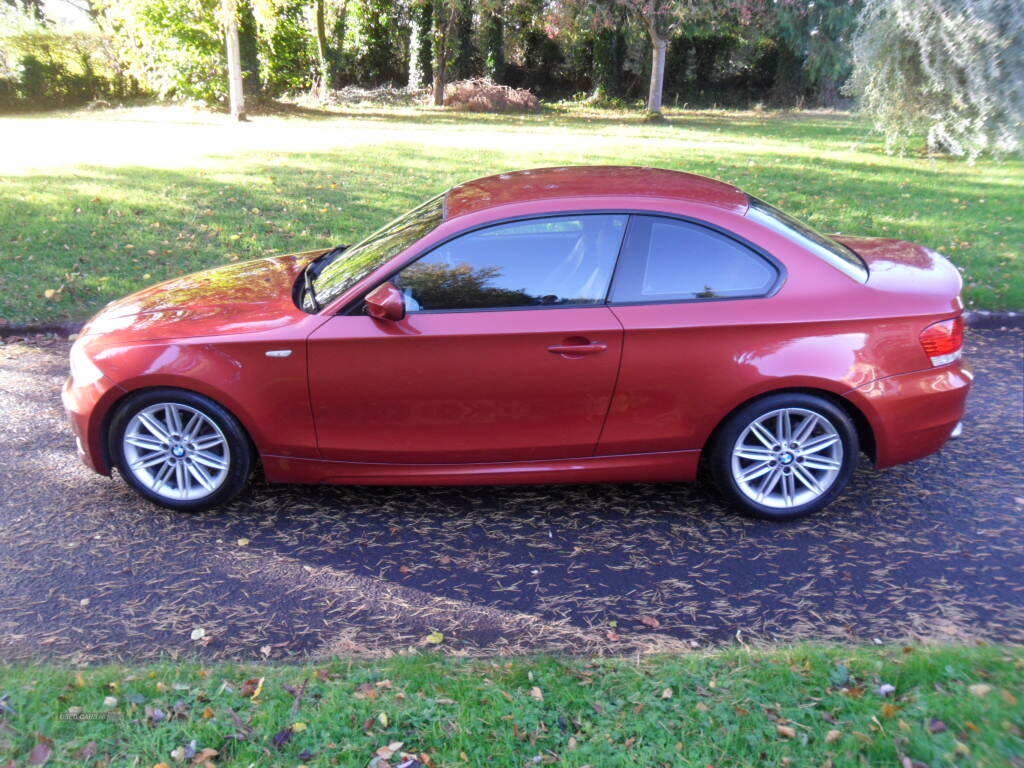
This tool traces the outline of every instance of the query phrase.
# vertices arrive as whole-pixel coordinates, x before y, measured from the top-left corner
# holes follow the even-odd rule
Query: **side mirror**
[[[399,321],[405,317],[406,311],[404,297],[401,291],[392,282],[385,282],[365,297],[365,306],[367,314],[376,319],[384,320]]]

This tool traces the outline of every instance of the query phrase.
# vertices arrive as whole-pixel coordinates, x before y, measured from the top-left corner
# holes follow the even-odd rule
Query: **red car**
[[[764,518],[788,519],[822,508],[843,492],[862,451],[880,469],[929,455],[958,433],[972,374],[961,358],[963,328],[960,274],[945,258],[924,247],[892,239],[828,237],[726,183],[684,173],[637,167],[561,167],[502,174],[460,184],[400,217],[354,246],[233,264],[161,283],[110,304],[89,322],[74,345],[63,397],[84,463],[107,476],[113,466],[146,499],[178,510],[196,510],[229,501],[241,491],[257,466],[273,482],[413,485],[581,482],[690,481],[704,466],[736,507]]]

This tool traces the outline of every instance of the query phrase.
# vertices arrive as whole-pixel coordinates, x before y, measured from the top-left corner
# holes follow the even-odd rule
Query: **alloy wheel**
[[[814,411],[803,408],[782,408],[767,412],[755,419],[741,432],[732,450],[731,471],[736,484],[743,494],[756,503],[776,509],[790,509],[808,504],[826,493],[836,480],[843,465],[843,444],[839,432],[829,419]]]
[[[150,491],[170,500],[185,501],[201,499],[213,493],[225,482],[230,466],[230,452],[225,434],[214,421],[198,409],[179,403],[166,402],[151,405],[140,410],[132,416],[123,434],[122,447],[126,469]]]

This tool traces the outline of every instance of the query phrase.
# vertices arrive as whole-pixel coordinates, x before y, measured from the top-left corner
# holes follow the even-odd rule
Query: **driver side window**
[[[604,303],[629,216],[622,214],[589,214],[543,218],[501,224],[470,232],[441,245],[401,271],[393,281],[404,294],[408,312],[548,306],[590,305]]]

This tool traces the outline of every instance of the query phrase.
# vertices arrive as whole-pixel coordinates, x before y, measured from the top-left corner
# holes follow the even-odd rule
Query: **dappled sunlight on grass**
[[[427,109],[350,108],[258,116],[248,125],[229,124],[223,116],[179,107],[154,107],[0,119],[0,132],[21,151],[0,154],[0,227],[7,236],[0,243],[0,317],[15,322],[84,317],[111,299],[155,281],[228,261],[352,242],[414,204],[462,180],[510,169],[580,163],[653,165],[715,176],[782,206],[823,230],[911,239],[943,251],[965,270],[968,300],[988,308],[1024,308],[1024,276],[1021,269],[1023,162],[985,160],[973,166],[957,160],[886,156],[868,124],[844,114],[668,110],[665,124],[645,123],[634,113],[557,106],[531,115],[471,115]]]

